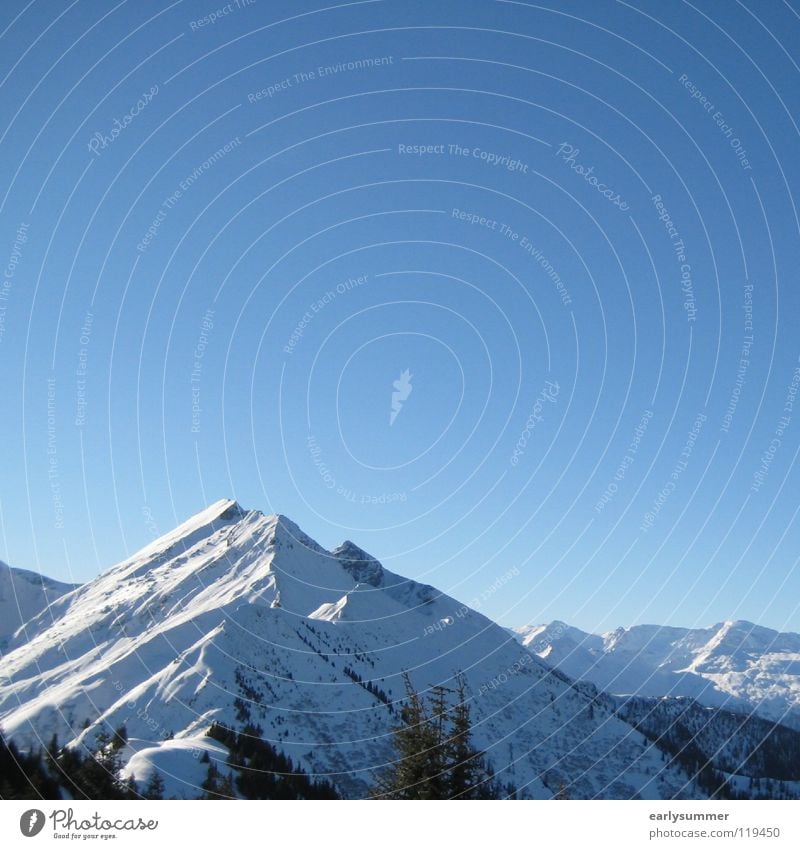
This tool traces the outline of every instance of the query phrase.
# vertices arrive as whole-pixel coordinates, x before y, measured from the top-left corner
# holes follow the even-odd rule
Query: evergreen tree
[[[230,775],[221,775],[218,786],[218,793],[220,798],[229,799],[236,799],[236,794],[232,778]]]
[[[428,705],[415,690],[405,675],[406,700],[401,710],[401,723],[395,730],[394,738],[397,760],[378,779],[371,795],[375,798],[410,799],[476,799],[497,798],[499,793],[490,770],[484,760],[482,753],[475,749],[471,741],[471,719],[464,677],[458,674],[457,689],[453,690],[440,685],[432,688]],[[450,704],[451,696],[455,693],[455,706]]]
[[[142,793],[142,798],[150,800],[160,800],[164,798],[164,793],[165,787],[163,779],[160,773],[154,769]]]
[[[127,735],[123,725],[112,736],[103,728],[96,734],[94,748],[87,751],[85,756],[73,749],[64,749],[58,754],[57,763],[63,782],[75,798],[112,800],[138,798],[134,783],[123,781],[120,777],[122,766],[121,748],[125,745]]]
[[[498,798],[500,794],[490,771],[485,763],[483,754],[472,745],[470,713],[466,690],[466,681],[460,673],[457,677],[456,703],[452,709],[452,722],[451,735],[446,744],[447,760],[449,767],[449,798],[460,799],[489,799]]]
[[[0,799],[62,799],[62,787],[74,798],[105,799],[125,799],[138,797],[135,786],[131,779],[124,783],[119,777],[121,767],[120,744],[115,745],[107,733],[101,732],[97,738],[98,749],[83,755],[75,749],[59,749],[57,737],[53,736],[45,751],[35,750],[22,754],[12,741],[7,743],[0,733]]]
[[[214,763],[211,763],[208,768],[206,778],[200,787],[204,792],[201,798],[205,800],[214,800],[222,798],[219,791],[220,778],[220,774],[218,769]]]
[[[553,798],[557,800],[569,800],[569,795],[568,788],[564,780],[562,778],[559,783],[558,789]]]
[[[232,769],[231,776],[222,776],[214,763],[210,764],[207,778],[202,786],[207,798],[243,797],[247,799],[334,799],[339,798],[332,785],[325,780],[314,780],[261,736],[263,732],[260,727],[249,725],[239,732],[215,722],[206,734],[221,743],[230,751],[227,763]]]
[[[126,726],[122,723],[114,732],[111,738],[110,743],[112,749],[116,752],[120,750],[126,746],[128,741],[128,735]]]
[[[0,732],[0,799],[61,799],[58,783],[50,773],[45,757],[39,750],[24,754],[19,751],[13,741],[6,742],[4,736]]]
[[[413,687],[408,676],[404,675],[406,699],[400,713],[401,723],[395,730],[394,743],[398,758],[383,776],[379,776],[373,795],[377,797],[400,799],[431,799],[444,798],[440,781],[442,770],[441,752],[437,750],[441,742],[436,723],[431,717],[428,708]]]

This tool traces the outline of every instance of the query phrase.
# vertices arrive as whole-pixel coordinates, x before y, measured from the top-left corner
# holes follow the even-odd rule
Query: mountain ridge
[[[53,600],[10,638],[0,685],[0,726],[17,744],[31,748],[47,744],[53,734],[70,747],[92,747],[100,736],[125,725],[124,776],[144,784],[158,769],[170,796],[192,799],[205,779],[206,761],[221,769],[226,764],[226,747],[206,735],[211,725],[257,729],[267,742],[313,777],[329,779],[343,797],[367,797],[378,773],[394,758],[392,739],[407,678],[422,695],[438,685],[453,686],[462,673],[469,692],[475,742],[491,762],[499,781],[532,798],[703,798],[719,784],[702,765],[664,747],[664,731],[649,718],[652,708],[607,697],[590,682],[575,680],[517,641],[545,631],[530,628],[514,634],[437,589],[394,574],[351,540],[327,551],[285,516],[246,509],[232,499],[219,500],[94,579]],[[582,632],[562,623],[543,638],[552,652],[562,638],[580,639]],[[729,747],[725,768],[736,764],[732,752],[754,752],[759,740],[742,738]],[[678,708],[663,715],[695,727],[696,716]],[[720,718],[716,728],[735,728],[735,721]]]
[[[203,778],[201,751],[217,762],[222,754],[205,736],[210,725],[221,722],[232,727],[258,726],[266,739],[310,775],[330,779],[344,797],[366,797],[377,775],[393,757],[392,737],[406,674],[421,694],[464,675],[470,694],[476,744],[487,754],[500,781],[518,787],[520,794],[543,799],[565,791],[577,798],[668,798],[704,796],[681,765],[665,762],[660,749],[595,699],[593,690],[574,684],[520,647],[500,626],[436,589],[393,574],[351,541],[327,552],[285,517],[246,510],[233,500],[218,501],[93,580],[51,603],[49,617],[38,614],[4,656],[5,681],[0,684],[0,723],[10,738],[34,748],[54,735],[71,747],[91,746],[101,732],[127,727],[126,774],[141,782],[156,768],[164,774],[169,796],[194,797]]]
[[[51,604],[80,585],[61,582],[31,571],[12,567],[0,560],[0,651],[4,651],[18,629],[23,628],[30,619],[48,609]]]
[[[764,718],[800,729],[800,634],[779,631],[742,620],[726,620],[706,628],[682,628],[671,626],[639,625],[615,629],[600,635],[591,634],[558,621],[546,625],[521,627],[508,631],[524,646],[548,663],[571,677],[590,681],[603,691],[620,695],[661,696],[668,695],[693,698],[702,704],[746,713],[753,711]]]

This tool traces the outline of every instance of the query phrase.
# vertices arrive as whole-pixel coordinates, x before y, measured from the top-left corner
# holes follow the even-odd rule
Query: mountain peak
[[[324,552],[323,548],[312,538],[305,533],[295,522],[283,514],[277,513],[267,518],[272,522],[272,532],[273,544],[278,548],[293,549],[297,546],[318,553]]]
[[[232,498],[216,501],[144,550],[52,604],[29,623],[29,630],[5,652],[0,708],[4,731],[31,748],[56,734],[69,745],[91,744],[100,728],[126,726],[129,775],[142,782],[159,763],[174,795],[198,792],[206,772],[193,753],[209,743],[206,730],[216,721],[238,730],[258,724],[277,749],[310,773],[334,775],[343,796],[367,797],[373,768],[392,759],[391,737],[407,674],[418,693],[448,682],[462,669],[472,700],[476,746],[491,753],[498,775],[535,796],[547,799],[569,780],[570,794],[577,798],[653,796],[669,797],[684,794],[690,777],[596,699],[595,688],[571,683],[510,641],[505,630],[432,587],[395,575],[349,539],[330,551],[321,548],[285,516],[244,509]],[[172,730],[170,741],[159,740],[162,730]],[[610,753],[597,764],[598,751]]]
[[[350,540],[346,540],[332,550],[332,554],[341,559],[369,561],[373,561],[376,559]]]
[[[539,629],[516,629],[512,632],[522,644],[570,677],[589,681],[602,690],[619,695],[659,697],[665,694],[690,698],[708,707],[745,708],[766,718],[800,729],[800,634],[781,632],[743,620],[729,619],[708,627],[688,628],[642,624],[610,630],[601,635],[586,634],[582,640],[574,639],[581,632],[568,626],[563,630],[557,622]],[[561,635],[574,638],[562,641]]]
[[[210,534],[228,524],[238,522],[249,514],[235,500],[226,498],[216,501],[184,521],[172,530],[156,538],[115,567],[115,571],[129,574],[132,567],[135,571],[152,566],[152,557],[165,557],[173,555],[180,550],[185,551]]]
[[[245,515],[247,511],[243,509],[239,503],[233,499],[221,499],[208,507],[209,511],[219,510],[218,518],[227,520],[230,519],[241,518]]]
[[[11,567],[0,560],[0,649],[4,650],[8,640],[15,631],[39,613],[49,607],[51,603],[75,589],[77,585],[60,582],[35,572]]]
[[[332,551],[331,555],[338,560],[344,569],[359,583],[366,583],[376,587],[380,585],[384,574],[383,569],[378,560],[350,540],[346,540]]]

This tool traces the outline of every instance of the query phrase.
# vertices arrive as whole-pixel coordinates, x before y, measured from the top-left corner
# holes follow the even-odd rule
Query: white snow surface
[[[573,683],[522,648],[506,630],[439,591],[391,573],[350,541],[328,553],[285,517],[244,510],[236,502],[223,499],[89,583],[57,599],[10,637],[0,680],[0,726],[21,745],[39,745],[55,734],[68,745],[91,744],[101,727],[109,731],[125,723],[128,733],[126,774],[145,782],[154,768],[164,772],[169,796],[199,796],[204,766],[196,754],[205,745],[224,761],[219,745],[203,736],[213,720],[241,728],[247,721],[260,725],[264,736],[310,774],[328,777],[347,798],[366,797],[378,771],[393,757],[392,732],[400,720],[384,703],[402,700],[404,671],[419,692],[439,683],[452,685],[457,671],[466,675],[476,744],[485,751],[498,777],[533,798],[547,798],[564,789],[574,798],[662,798],[699,796],[681,769],[663,763],[660,751],[598,701],[591,685]]]
[[[800,729],[800,634],[778,631],[740,620],[723,622],[707,628],[684,628],[643,625],[617,629],[601,635],[591,634],[557,621],[544,625],[517,628],[510,631],[522,645],[570,677],[590,681],[600,689],[613,694],[653,696],[682,696],[694,698],[702,704],[747,713],[754,712],[766,718]]]
[[[192,799],[197,797],[199,787],[207,776],[208,765],[213,763],[222,777],[232,772],[226,763],[229,752],[224,745],[204,735],[164,741],[153,747],[148,741],[131,740],[126,750],[121,753],[128,758],[122,773],[122,779],[134,778],[144,788],[156,770],[164,781],[164,799]]]
[[[49,605],[67,593],[75,589],[77,585],[62,583],[30,571],[12,568],[0,560],[0,651],[4,650],[13,634],[22,626],[36,615],[47,609]]]

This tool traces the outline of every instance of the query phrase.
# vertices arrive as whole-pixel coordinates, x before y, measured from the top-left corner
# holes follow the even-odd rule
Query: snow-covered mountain
[[[11,636],[25,623],[44,610],[55,600],[76,588],[76,585],[61,583],[36,573],[20,569],[12,568],[0,560],[0,651],[4,650]]]
[[[365,797],[377,773],[393,757],[392,730],[399,720],[395,702],[404,696],[403,672],[420,692],[464,673],[469,691],[475,743],[487,753],[500,781],[513,783],[522,794],[544,799],[560,792],[576,798],[663,798],[704,796],[684,771],[602,701],[591,684],[576,684],[526,651],[502,628],[433,588],[397,576],[349,541],[327,552],[285,517],[244,510],[234,501],[220,501],[89,583],[51,602],[10,639],[0,684],[0,723],[5,734],[24,747],[47,742],[55,732],[62,743],[93,743],[98,731],[127,726],[126,773],[143,782],[158,767],[166,782],[167,795],[195,797],[209,763],[224,762],[226,748],[204,734],[214,720],[238,729],[248,724],[260,726],[263,736],[311,775],[325,775],[345,797]]]
[[[648,698],[639,696],[615,697],[603,694],[600,699],[615,702],[617,713],[695,771],[709,765],[714,767],[715,775],[709,777],[711,783],[719,786],[723,780],[727,785],[724,796],[749,798],[800,799],[800,731],[750,714],[735,713],[721,708],[706,707],[691,699],[679,697]]]
[[[645,625],[619,629],[595,636],[556,620],[548,625],[518,628],[510,632],[526,647],[549,664],[573,678],[587,680],[608,693],[658,697],[669,696],[690,697],[702,704],[745,713],[755,712],[762,717],[800,729],[800,634],[779,632],[744,621],[728,621],[703,630]]]

